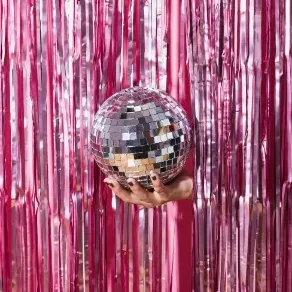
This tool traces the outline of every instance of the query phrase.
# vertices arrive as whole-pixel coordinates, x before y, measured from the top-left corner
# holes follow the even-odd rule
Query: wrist
[[[168,186],[168,191],[169,195],[168,197],[168,201],[175,201],[187,199],[192,199],[193,197],[193,181],[192,177],[188,176],[183,176],[181,177],[180,177],[179,181],[176,181],[172,184]]]

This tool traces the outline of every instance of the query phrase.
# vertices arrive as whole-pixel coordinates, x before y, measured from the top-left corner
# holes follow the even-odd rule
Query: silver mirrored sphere
[[[137,87],[133,87],[121,91],[108,98],[100,107],[95,117],[91,134],[91,142],[93,154],[98,165],[107,176],[114,176],[125,188],[129,188],[126,180],[131,177],[136,179],[142,186],[148,189],[152,189],[152,185],[149,174],[151,170],[155,171],[162,179],[163,183],[168,183],[180,173],[184,166],[192,146],[192,130],[185,112],[176,100],[163,91],[155,89]]]

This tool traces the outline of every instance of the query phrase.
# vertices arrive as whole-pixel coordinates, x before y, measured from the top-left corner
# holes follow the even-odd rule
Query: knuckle
[[[147,202],[142,202],[141,205],[146,209],[152,208],[151,207],[152,204]]]
[[[126,203],[130,203],[130,200],[126,195],[123,199],[124,202]]]
[[[137,190],[139,187],[139,183],[138,185],[136,181],[131,181],[133,180],[127,182],[131,190]]]
[[[156,192],[161,193],[165,192],[164,191],[164,187],[160,184],[155,187]]]
[[[158,202],[158,206],[161,206],[165,204],[166,202],[167,204],[167,199],[160,197],[162,198],[159,198]]]
[[[136,184],[132,187],[131,188],[132,190],[136,192],[141,188]]]

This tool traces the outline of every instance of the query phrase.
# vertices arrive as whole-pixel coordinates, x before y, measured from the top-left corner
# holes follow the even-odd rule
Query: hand
[[[192,198],[193,190],[193,179],[190,177],[182,173],[176,178],[170,184],[166,185],[163,184],[160,178],[155,172],[151,172],[150,175],[154,190],[155,191],[151,192],[142,187],[135,179],[129,178],[127,181],[130,187],[131,191],[127,190],[120,185],[116,180],[110,177],[105,179],[104,181],[112,190],[117,196],[125,202],[138,205],[142,208],[152,208],[160,206],[168,202],[173,201]]]

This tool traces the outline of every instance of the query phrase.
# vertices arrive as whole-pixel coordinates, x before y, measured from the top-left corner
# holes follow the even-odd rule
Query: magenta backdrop
[[[292,291],[292,28],[292,0],[76,0],[0,0],[0,272],[0,292],[63,291],[153,291],[157,292],[220,291]],[[166,90],[181,102],[189,114],[200,137],[196,144],[199,150],[189,161],[188,170],[195,178],[195,200],[176,203],[170,203],[162,208],[143,210],[122,203],[114,197],[102,182],[104,177],[96,167],[90,148],[90,131],[94,114],[100,104],[114,92],[133,85],[146,85]]]

